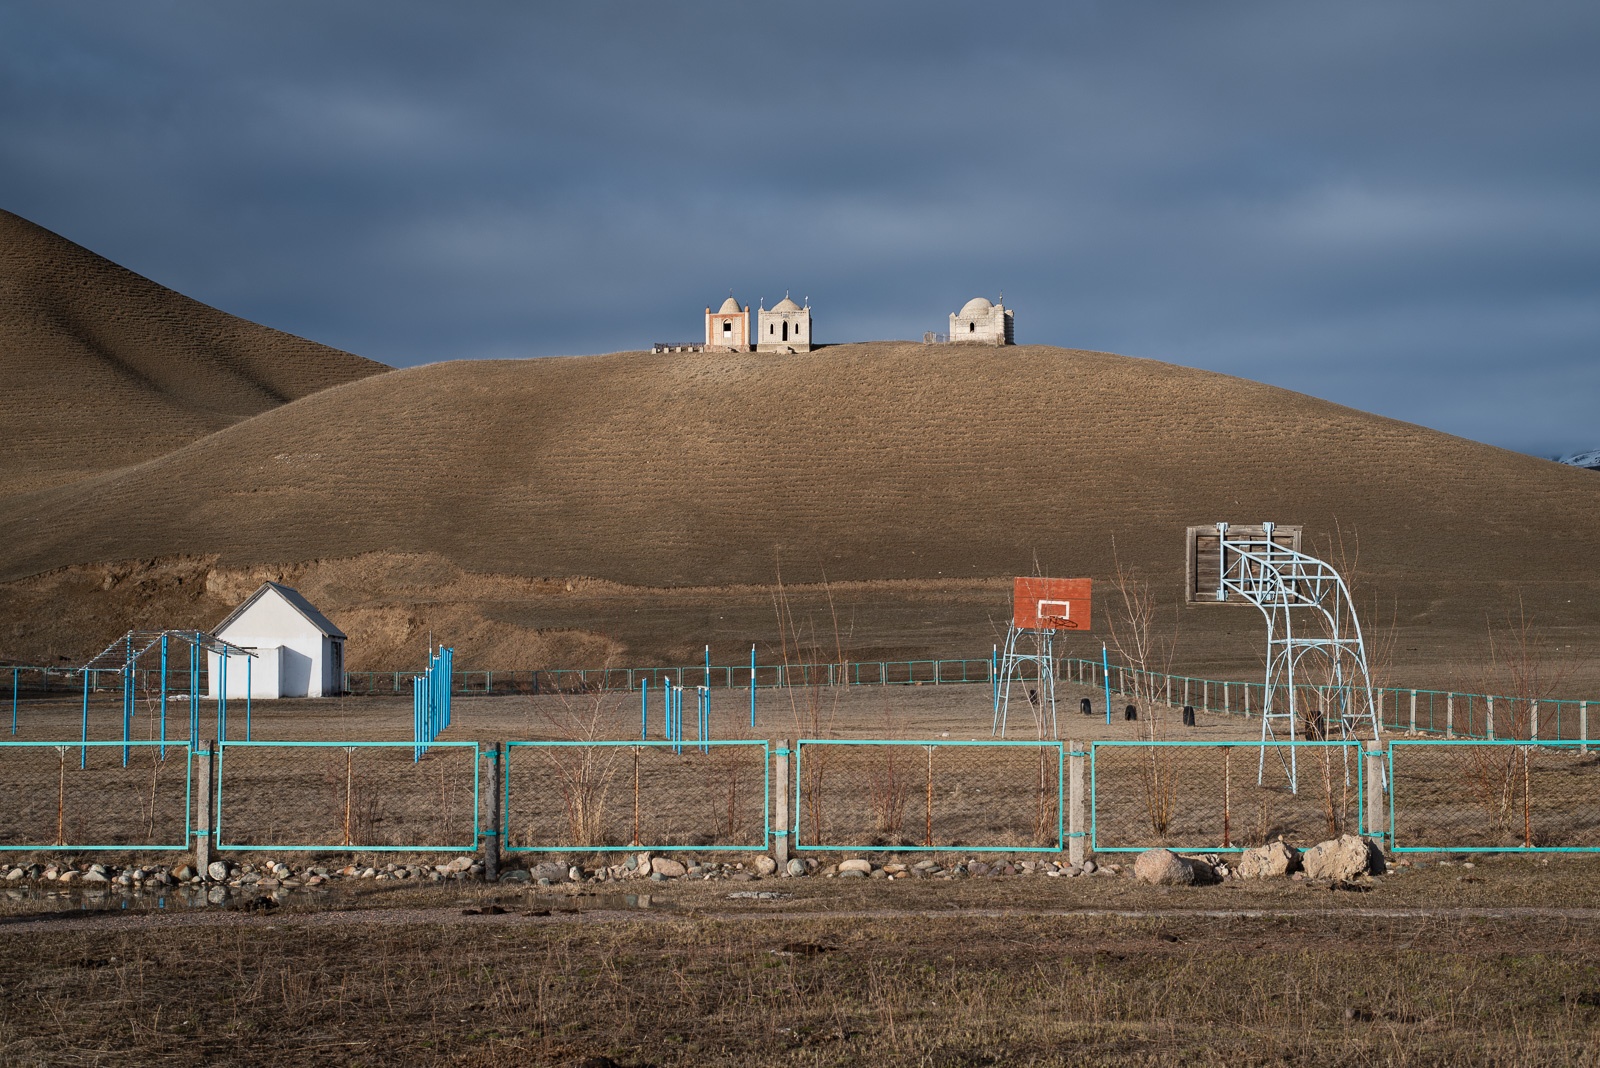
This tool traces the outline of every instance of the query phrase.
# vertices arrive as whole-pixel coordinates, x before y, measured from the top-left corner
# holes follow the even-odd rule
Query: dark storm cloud
[[[742,301],[809,295],[822,340],[920,336],[972,295],[1002,290],[1018,312],[1018,339],[1149,356],[1256,378],[1509,447],[1546,453],[1599,445],[1600,340],[1600,117],[1600,11],[1591,4],[1409,3],[659,5],[195,4],[20,4],[0,11],[0,203],[163,283],[238,314],[391,362],[615,350],[698,334],[700,309],[734,289]]]

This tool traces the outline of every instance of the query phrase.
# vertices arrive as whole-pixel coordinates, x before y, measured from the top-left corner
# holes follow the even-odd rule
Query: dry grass
[[[1600,1031],[1599,943],[1593,919],[1365,918],[1348,907],[1403,896],[1408,907],[1450,903],[1490,889],[1501,905],[1541,898],[1546,884],[1593,883],[1588,869],[1554,877],[1509,867],[1466,884],[1442,869],[1358,896],[1309,887],[1155,890],[1116,880],[1031,881],[1042,904],[1167,908],[1161,917],[993,916],[959,911],[1012,903],[1015,881],[845,887],[816,880],[782,883],[797,899],[743,912],[717,893],[688,888],[653,899],[667,910],[606,918],[565,913],[585,900],[549,892],[437,891],[371,896],[364,911],[340,917],[280,913],[201,924],[8,925],[9,953],[0,958],[0,1058],[17,1063],[158,1063],[575,1064],[597,1056],[619,1065],[904,1063],[911,1064],[1511,1064],[1590,1063]],[[499,898],[509,911],[504,917],[461,917],[459,907]],[[1216,917],[1184,909],[1264,907],[1268,915]],[[434,912],[394,913],[379,903],[433,905]],[[204,984],[183,980],[203,961]]]
[[[487,636],[498,626],[542,635],[571,629],[615,639],[624,661],[688,658],[701,642],[736,651],[758,642],[770,663],[781,642],[770,604],[775,549],[792,597],[805,596],[827,573],[851,652],[983,652],[1009,607],[1003,576],[1029,572],[1110,575],[1113,549],[1161,591],[1179,586],[1182,528],[1192,522],[1270,517],[1320,531],[1358,529],[1371,594],[1400,607],[1395,670],[1436,662],[1520,588],[1541,621],[1592,649],[1600,618],[1590,563],[1600,545],[1600,479],[1573,470],[1238,379],[1117,355],[1025,346],[999,352],[878,343],[834,346],[799,356],[637,354],[505,362],[454,362],[393,372],[323,391],[237,424],[135,469],[18,499],[0,517],[0,576],[14,581],[72,563],[193,558],[204,587],[216,569],[306,571],[318,602],[338,619],[352,612],[353,658],[367,645],[422,649],[434,613],[466,663],[507,666]],[[1226,653],[1245,664],[1257,652],[1259,621],[1244,610],[1185,608],[1180,665]],[[86,636],[128,607],[86,579],[51,603]],[[2,604],[19,654],[52,622],[12,587]],[[229,607],[221,597],[192,608],[207,623]],[[591,663],[620,653],[596,641]]]

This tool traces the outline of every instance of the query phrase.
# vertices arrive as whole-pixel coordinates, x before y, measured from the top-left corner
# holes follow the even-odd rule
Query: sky
[[[0,8],[0,205],[150,278],[228,312],[399,366],[453,359],[611,352],[702,336],[705,306],[809,297],[818,342],[919,338],[977,294],[1015,308],[1017,341],[1112,351],[1252,378],[1504,447],[1548,456],[1600,445],[1600,3],[1455,0],[957,3],[712,3],[147,0],[12,0]]]

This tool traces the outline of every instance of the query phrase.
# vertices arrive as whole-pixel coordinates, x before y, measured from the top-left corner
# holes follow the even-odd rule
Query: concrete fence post
[[[1417,705],[1418,691],[1414,689],[1410,691],[1409,716],[1410,729],[1414,734],[1417,729]]]
[[[1579,704],[1580,738],[1580,753],[1586,754],[1588,750],[1587,744],[1588,740],[1588,702],[1584,701]]]
[[[1386,763],[1384,751],[1374,743],[1369,743],[1364,755],[1366,763],[1365,833],[1370,837],[1386,841],[1388,829],[1388,817],[1386,809]]]
[[[1494,696],[1486,696],[1486,716],[1487,736],[1488,740],[1495,740],[1494,715]]]
[[[1068,839],[1068,858],[1070,864],[1081,866],[1086,858],[1087,825],[1086,814],[1086,754],[1074,744],[1069,754]]]
[[[485,826],[482,830],[481,845],[485,881],[494,882],[499,878],[501,817],[503,743],[495,741],[488,751],[487,800],[485,808]]]
[[[774,774],[775,780],[772,795],[773,845],[775,857],[780,871],[786,869],[791,853],[790,831],[792,824],[789,786],[791,779],[791,759],[795,743],[790,739],[779,739],[774,742]]]
[[[1445,733],[1447,738],[1454,738],[1453,723],[1453,701],[1454,693],[1447,694],[1446,711],[1446,726]]]
[[[196,787],[195,796],[196,801],[195,820],[193,829],[195,848],[197,874],[206,877],[212,854],[212,830],[215,824],[212,810],[214,757],[213,742],[203,740],[193,754]]]

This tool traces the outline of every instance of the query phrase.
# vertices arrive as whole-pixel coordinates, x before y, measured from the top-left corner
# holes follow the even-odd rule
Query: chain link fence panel
[[[187,849],[191,777],[186,745],[142,742],[0,743],[0,781],[6,789],[6,802],[0,806],[0,850],[60,848],[76,850]]]
[[[728,740],[699,742],[509,742],[505,771],[504,848],[509,852],[627,849],[668,850],[765,850],[770,845],[769,746],[766,741]]]
[[[1001,851],[1060,851],[1063,847],[1064,748],[1061,742],[935,742],[828,740],[807,739],[796,743],[794,823],[797,849],[941,850],[954,848]]]
[[[1581,744],[1471,741],[1395,740],[1390,747],[1392,843],[1398,851],[1600,851],[1600,754]]]
[[[224,850],[275,849],[299,851],[342,850],[427,852],[474,850],[478,843],[479,749],[475,742],[433,742],[418,760],[410,743],[227,742],[219,746],[217,761],[217,847]]]
[[[1090,753],[1091,847],[1097,852],[1129,852],[1155,848],[1209,852],[1235,852],[1279,839],[1301,848],[1344,833],[1360,833],[1364,779],[1360,742],[1204,743],[1154,742],[1092,742]]]

